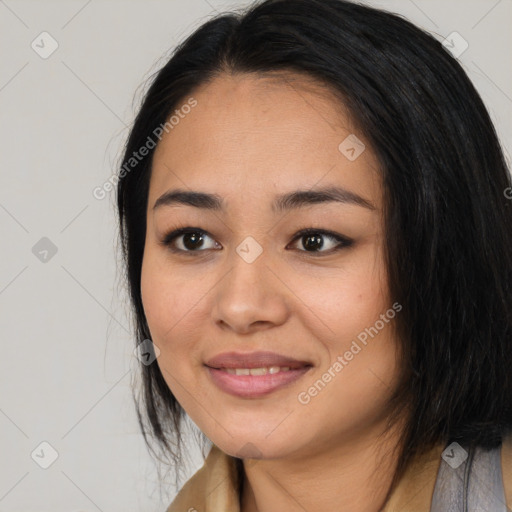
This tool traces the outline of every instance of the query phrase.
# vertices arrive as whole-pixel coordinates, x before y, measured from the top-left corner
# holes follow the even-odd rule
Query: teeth
[[[251,368],[252,369],[244,368],[239,368],[235,369],[231,368],[224,368],[223,370],[230,374],[237,375],[264,375],[268,373],[273,374],[284,371],[289,371],[291,367],[282,367],[275,366],[271,367]]]
[[[253,368],[255,369],[250,369],[250,375],[265,375],[267,372],[267,368]]]

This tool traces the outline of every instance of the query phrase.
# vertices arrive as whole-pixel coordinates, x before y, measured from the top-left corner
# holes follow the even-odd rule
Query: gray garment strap
[[[501,466],[501,446],[489,451],[478,447],[467,450],[454,441],[443,452],[435,486],[431,505],[430,512],[511,512],[507,508]]]

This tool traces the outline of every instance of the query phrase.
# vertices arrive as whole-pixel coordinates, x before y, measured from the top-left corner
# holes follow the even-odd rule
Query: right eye
[[[162,244],[168,247],[173,252],[180,252],[184,253],[199,252],[210,249],[219,249],[223,247],[212,238],[203,230],[193,227],[187,227],[175,230],[165,235],[163,239]],[[205,244],[205,240],[209,239],[211,240],[210,244]]]

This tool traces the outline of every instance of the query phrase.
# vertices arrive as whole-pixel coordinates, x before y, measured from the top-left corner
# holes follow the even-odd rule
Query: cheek
[[[170,319],[166,312],[175,310],[171,301],[173,300],[172,295],[169,295],[167,281],[152,260],[151,255],[145,255],[144,258],[141,273],[141,297],[146,319],[152,335],[153,341],[160,346],[162,339],[162,334],[172,326]]]
[[[320,281],[316,275],[306,276],[301,279],[301,296],[305,297],[308,305],[318,318],[322,320],[321,326],[326,342],[332,355],[348,349],[351,340],[375,324],[379,319],[391,306],[387,285],[385,269],[380,251],[374,248],[366,251],[359,251],[339,269],[335,269],[330,275],[323,275]]]
[[[179,342],[183,337],[179,335],[181,326],[179,320],[186,318],[188,295],[183,296],[183,291],[177,283],[172,273],[163,271],[157,259],[152,255],[151,251],[147,251],[144,256],[141,274],[141,295],[144,311],[153,342],[161,352],[156,361],[165,380],[171,391],[181,404],[184,397],[180,396],[179,382],[184,382],[184,378],[182,365],[176,364],[182,359],[185,348],[185,344]]]
[[[145,314],[153,343],[159,348],[160,352],[157,362],[170,389],[180,402],[186,398],[180,391],[180,386],[184,385],[189,388],[193,385],[195,366],[202,362],[199,352],[199,345],[194,341],[201,337],[199,326],[206,325],[207,293],[209,287],[205,280],[199,280],[185,272],[179,272],[170,267],[164,256],[148,250],[144,257],[141,272],[141,296]]]
[[[365,402],[368,406],[373,401],[380,402],[387,393],[386,387],[392,387],[398,371],[397,362],[398,347],[395,338],[394,326],[398,313],[393,307],[389,297],[385,269],[380,251],[369,251],[359,254],[358,262],[350,266],[350,270],[329,281],[328,285],[316,287],[304,280],[303,287],[313,291],[309,296],[318,316],[322,319],[322,333],[318,335],[327,353],[321,372],[331,370],[336,376],[329,385],[334,396],[344,396],[343,402],[351,404],[355,411],[360,403],[363,412]],[[344,368],[337,372],[331,367],[337,360]],[[330,393],[326,393],[322,399],[329,400]]]
[[[363,429],[370,428],[386,416],[388,409],[388,401],[396,385],[399,374],[398,345],[394,336],[392,319],[380,329],[381,324],[374,325],[380,319],[378,314],[368,323],[353,319],[346,315],[346,323],[339,322],[336,333],[338,338],[329,346],[329,360],[305,383],[297,397],[304,420],[301,428],[313,431],[320,425],[330,425],[332,437],[327,442],[341,432],[355,434]],[[357,333],[361,332],[366,336],[359,339],[350,332]]]
[[[198,303],[202,291],[197,287],[197,283],[180,274],[160,260],[163,259],[150,250],[145,253],[141,271],[141,296],[145,314],[154,342],[163,348],[173,339],[178,337],[174,335],[187,323],[187,318]]]
[[[179,301],[175,301],[174,294],[169,294],[168,283],[159,273],[155,271],[155,266],[143,264],[143,269],[141,277],[141,295],[145,314],[153,343],[158,347],[160,353],[156,361],[167,384],[174,394],[175,391],[174,381],[180,368],[173,363],[179,359],[180,345],[172,340],[178,340],[176,325],[177,317],[181,314]]]

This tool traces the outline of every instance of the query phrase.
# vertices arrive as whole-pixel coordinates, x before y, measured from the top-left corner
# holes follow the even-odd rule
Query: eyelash
[[[315,228],[301,228],[295,235],[291,242],[292,244],[304,237],[312,235],[320,235],[329,238],[338,242],[338,245],[326,251],[316,251],[298,250],[300,252],[312,255],[316,257],[333,253],[349,247],[353,244],[353,240],[331,231]],[[180,236],[191,233],[203,235],[208,235],[213,241],[213,237],[206,231],[202,229],[194,227],[187,227],[173,230],[164,236],[161,244],[166,247],[174,253],[187,254],[191,254],[203,252],[210,249],[186,250],[178,249],[173,246],[173,242]]]

